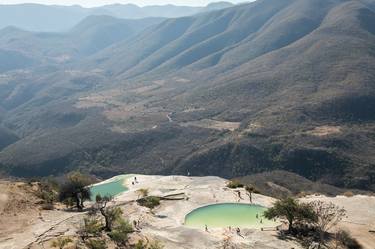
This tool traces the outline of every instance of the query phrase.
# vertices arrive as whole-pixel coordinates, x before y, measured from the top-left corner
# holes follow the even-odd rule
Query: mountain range
[[[71,6],[31,4],[0,5],[0,29],[11,26],[30,31],[47,32],[65,32],[72,28],[86,17],[93,15],[106,15],[118,18],[129,19],[141,19],[151,17],[158,17],[173,18],[192,15],[233,6],[233,4],[226,2],[215,2],[203,7],[179,6],[174,5],[150,6],[140,7],[133,4],[115,4],[98,7],[86,8],[77,5]]]
[[[78,169],[103,177],[124,173],[215,175],[230,178],[279,169],[296,173],[309,179],[341,187],[375,190],[375,122],[375,0],[257,0],[255,2],[179,18],[150,18],[135,20],[127,20],[106,16],[89,17],[67,32],[61,33],[30,32],[8,27],[0,31],[1,70],[0,81],[0,139],[0,168],[3,174],[23,177],[57,175]]]

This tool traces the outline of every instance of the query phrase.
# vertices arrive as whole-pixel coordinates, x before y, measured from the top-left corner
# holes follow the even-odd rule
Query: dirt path
[[[173,113],[174,112],[171,112],[167,114],[166,117],[168,118],[169,122],[173,122],[173,120],[171,116]]]

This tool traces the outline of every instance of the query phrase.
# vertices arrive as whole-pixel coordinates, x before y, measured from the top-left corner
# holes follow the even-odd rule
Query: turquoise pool
[[[238,203],[222,203],[220,204],[215,204],[202,207],[196,209],[186,215],[185,220],[185,225],[196,228],[204,228],[205,226],[217,228],[222,227],[227,227],[232,226],[232,227],[255,228],[276,226],[277,224],[275,221],[268,220],[263,217],[263,212],[267,209],[259,205],[244,204]]]
[[[113,180],[106,183],[102,183],[90,187],[91,195],[91,200],[95,200],[96,197],[99,193],[102,197],[105,196],[115,196],[119,194],[128,190],[128,189],[125,185],[124,181],[132,176],[130,175],[122,175],[114,178]]]

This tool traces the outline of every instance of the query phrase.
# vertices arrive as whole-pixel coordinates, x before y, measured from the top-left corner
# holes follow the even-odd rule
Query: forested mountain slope
[[[195,175],[214,175],[233,177],[277,169],[291,171],[313,180],[319,180],[333,185],[369,189],[375,189],[374,152],[375,146],[375,13],[373,0],[259,0],[252,3],[188,17],[169,19],[145,28],[123,40],[117,40],[93,50],[88,39],[82,38],[82,46],[90,48],[84,56],[78,56],[65,64],[41,67],[29,66],[29,72],[6,71],[0,80],[1,97],[0,105],[4,112],[2,125],[21,138],[0,151],[0,167],[12,175],[24,176],[58,174],[78,168],[102,176],[135,172],[158,174],[184,174],[188,171]]]

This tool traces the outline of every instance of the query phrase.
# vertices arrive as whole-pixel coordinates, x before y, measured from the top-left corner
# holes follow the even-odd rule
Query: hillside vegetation
[[[104,16],[87,19],[67,33],[37,33],[8,29],[0,31],[0,49],[15,51],[39,62],[35,64],[4,69],[0,79],[0,108],[3,125],[19,138],[0,151],[0,168],[9,174],[18,176],[57,175],[77,168],[101,176],[109,176],[123,173],[172,174],[215,175],[230,178],[279,169],[293,172],[311,180],[343,187],[375,190],[375,125],[375,29],[375,2],[371,0],[259,0],[251,3],[187,17],[167,19],[122,20]],[[57,57],[70,59],[52,63]]]

